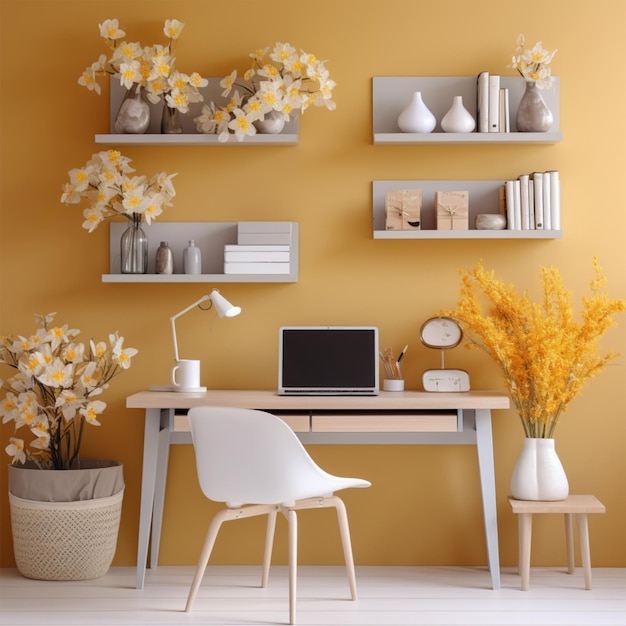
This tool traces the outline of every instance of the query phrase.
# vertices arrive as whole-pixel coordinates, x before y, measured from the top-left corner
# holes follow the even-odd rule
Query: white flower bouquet
[[[552,87],[554,79],[551,75],[551,70],[548,66],[552,60],[557,50],[549,51],[543,48],[541,41],[536,43],[531,49],[525,49],[525,35],[519,34],[516,42],[517,46],[513,56],[511,64],[507,66],[517,70],[522,77],[527,81],[534,82],[539,89],[548,89]]]

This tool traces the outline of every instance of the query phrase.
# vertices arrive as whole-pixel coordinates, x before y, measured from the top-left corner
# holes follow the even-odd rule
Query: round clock
[[[423,344],[430,348],[435,348],[444,349],[456,347],[461,342],[463,335],[461,327],[456,321],[451,318],[445,317],[435,317],[425,321],[421,328],[420,334],[420,338]]]

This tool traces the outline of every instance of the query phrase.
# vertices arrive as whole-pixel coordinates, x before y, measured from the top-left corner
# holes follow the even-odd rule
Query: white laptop
[[[379,391],[379,347],[378,328],[371,326],[284,326],[279,329],[279,356],[278,395],[377,395]]]

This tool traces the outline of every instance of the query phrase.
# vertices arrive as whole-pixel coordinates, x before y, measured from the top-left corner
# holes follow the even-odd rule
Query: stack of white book
[[[507,229],[512,230],[561,230],[561,198],[559,172],[555,170],[521,175],[516,179],[505,181],[502,195],[504,203],[503,211],[507,217]]]
[[[500,75],[493,75],[486,71],[478,73],[477,82],[477,132],[510,132],[509,93],[509,89],[501,87]]]
[[[225,244],[224,249],[224,274],[290,274],[290,249],[292,224],[288,222],[243,222],[238,224],[238,231],[237,244]]]

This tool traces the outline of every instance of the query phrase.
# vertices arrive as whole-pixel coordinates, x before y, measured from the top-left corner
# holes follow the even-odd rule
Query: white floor
[[[502,590],[491,591],[489,573],[483,568],[461,567],[357,567],[358,600],[351,603],[343,567],[300,566],[299,571],[297,612],[299,625],[352,625],[375,626],[418,625],[490,626],[497,625],[626,626],[626,568],[593,568],[593,590],[584,590],[581,570],[570,576],[561,568],[535,568],[531,570],[530,589],[524,592],[519,589],[520,580],[514,568],[502,568]],[[25,579],[14,569],[0,569],[0,625],[63,626],[135,625],[155,626],[200,624],[214,626],[265,624],[284,624],[288,623],[286,567],[273,567],[268,589],[258,588],[260,567],[209,566],[192,613],[183,612],[193,572],[193,567],[160,567],[147,573],[145,589],[134,589],[135,568],[114,567],[104,577],[90,581],[68,582],[48,582]]]

